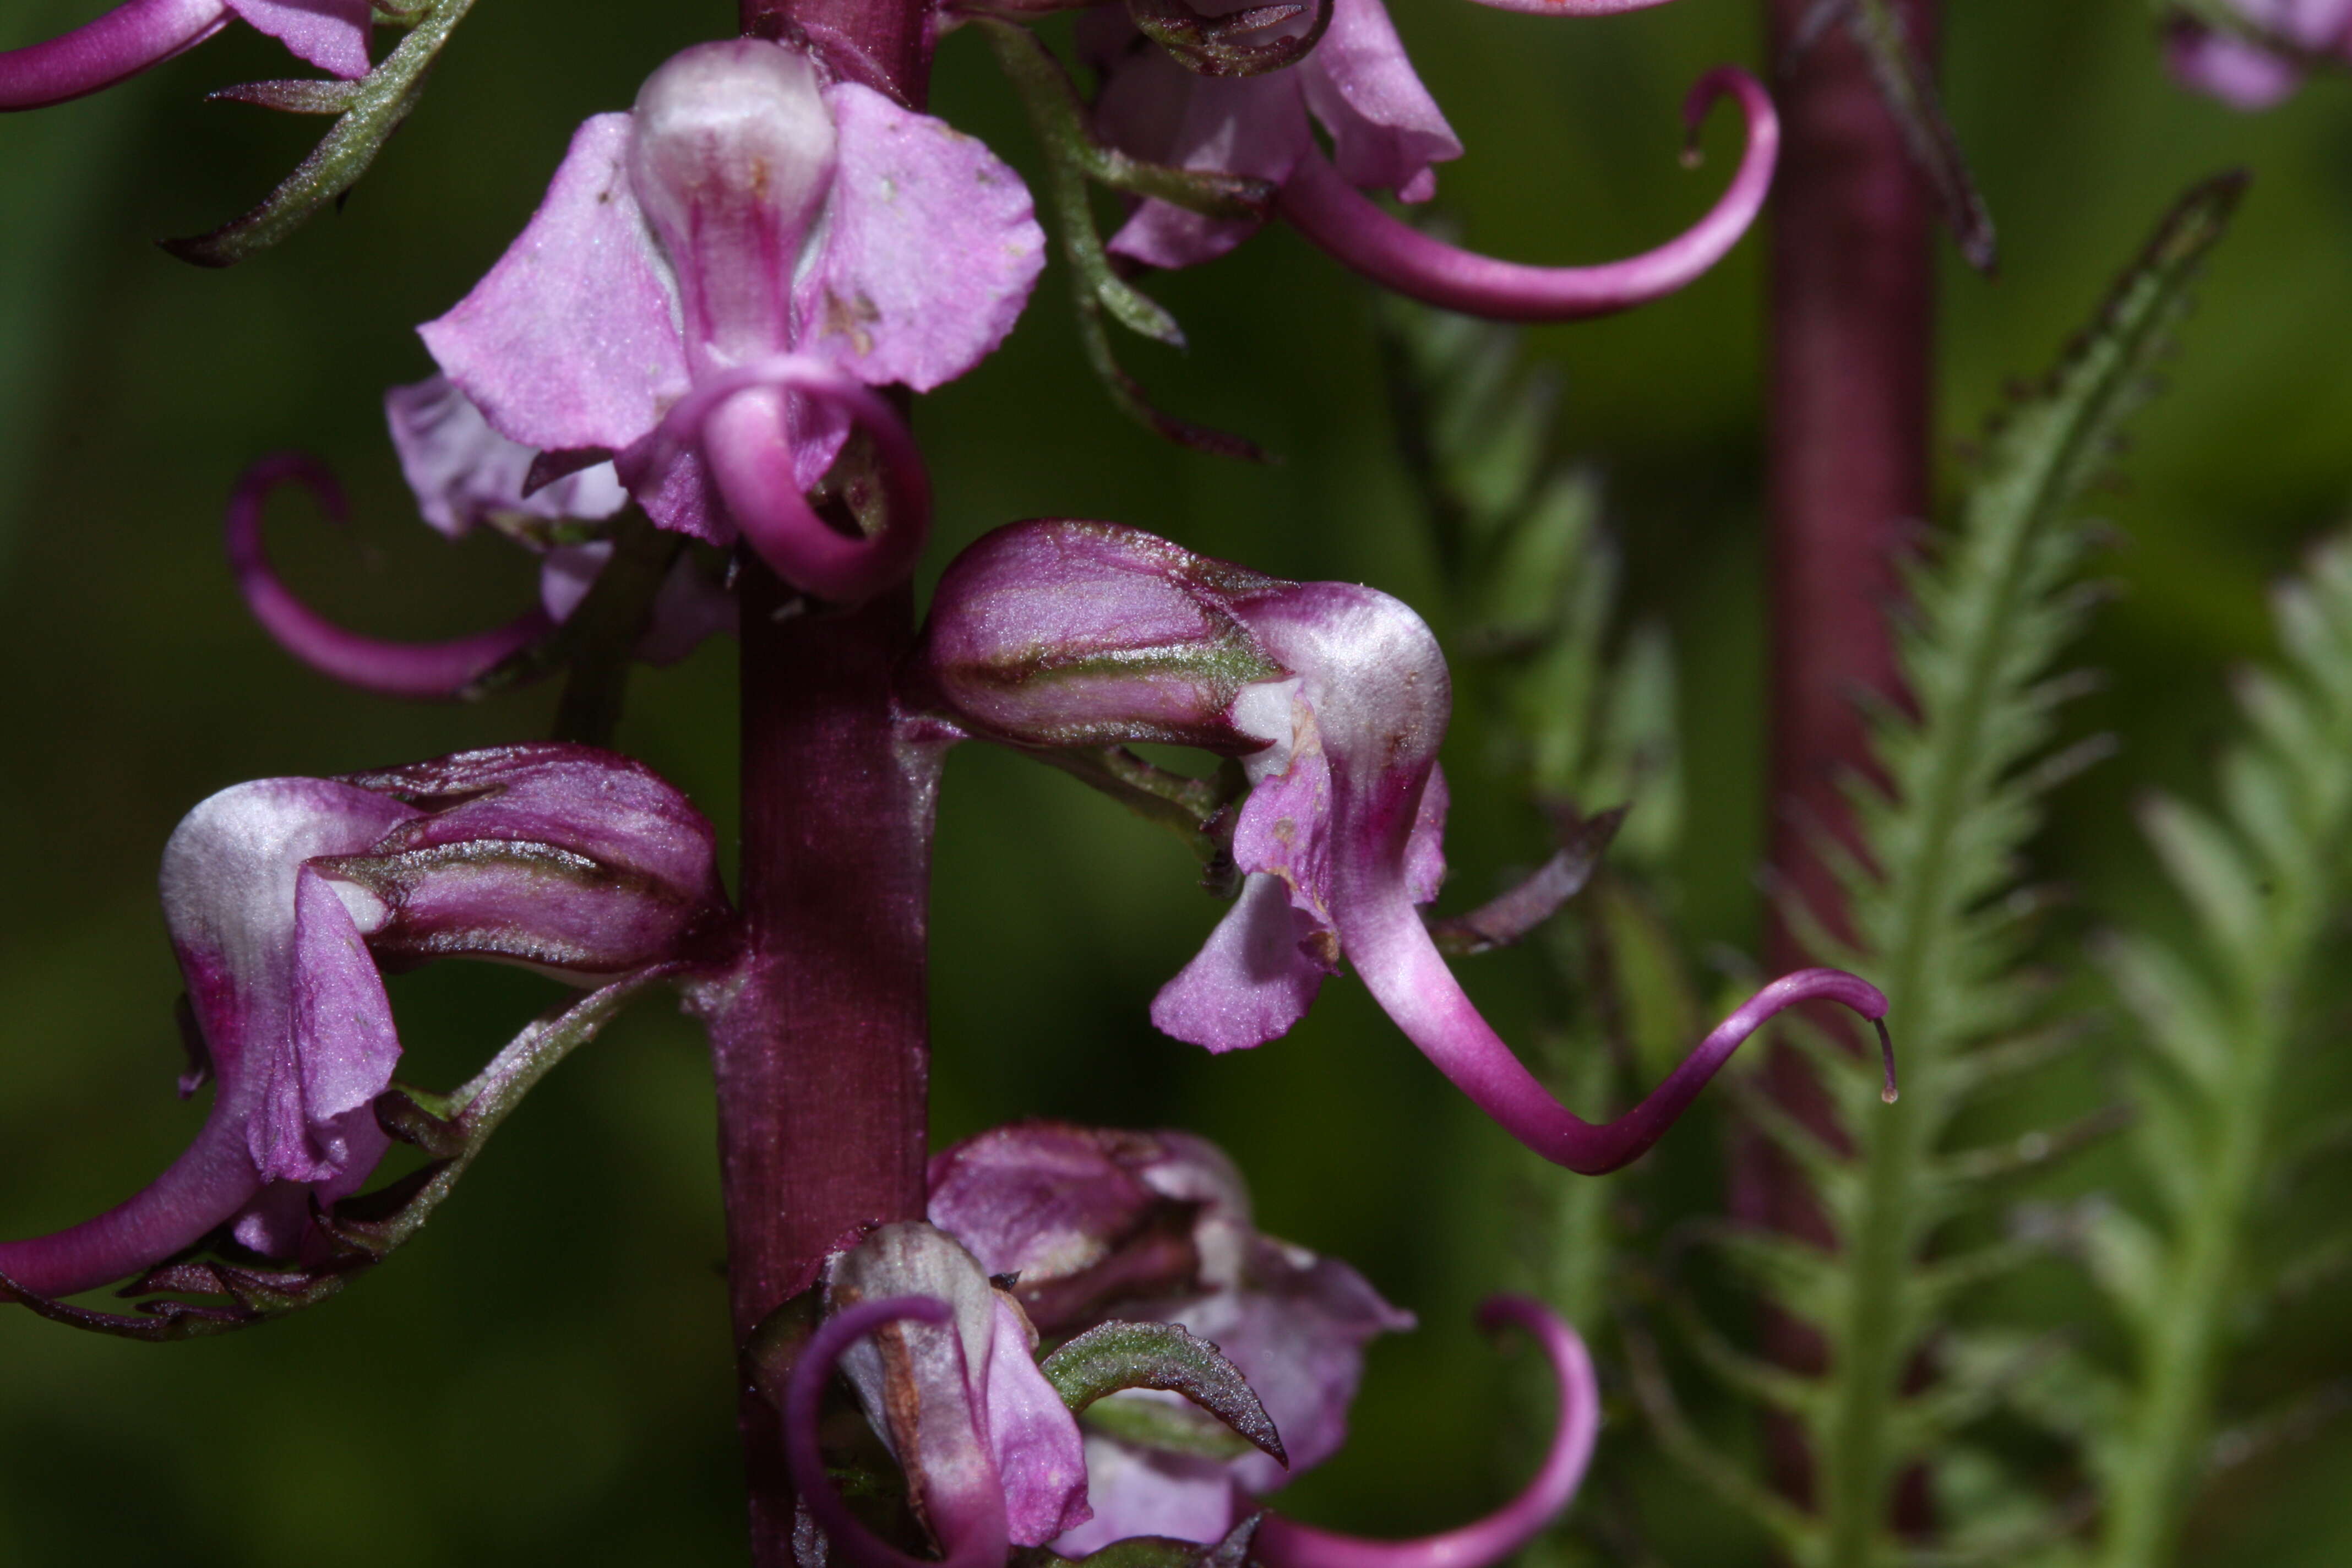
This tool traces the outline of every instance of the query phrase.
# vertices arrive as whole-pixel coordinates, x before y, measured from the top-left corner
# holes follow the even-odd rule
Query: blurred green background
[[[246,461],[286,446],[318,451],[345,477],[358,521],[340,534],[283,508],[272,541],[285,574],[325,610],[384,635],[447,635],[501,618],[530,591],[529,564],[493,537],[451,548],[417,524],[382,431],[380,392],[429,369],[411,328],[457,300],[521,226],[577,121],[621,106],[668,51],[730,26],[721,1],[489,0],[459,32],[421,110],[341,212],[232,273],[194,271],[150,245],[241,211],[299,155],[319,124],[196,100],[215,85],[287,73],[283,53],[241,28],[119,91],[0,125],[0,1235],[41,1232],[117,1201],[162,1167],[201,1114],[173,1098],[175,975],[152,893],[159,847],[187,806],[235,780],[404,760],[541,731],[551,689],[466,709],[400,704],[341,690],[283,658],[245,617],[216,545],[219,503]],[[331,1306],[257,1332],[164,1349],[93,1339],[0,1310],[0,1563],[721,1563],[742,1559],[708,1076],[693,1028],[648,1007],[544,1085],[417,1244]],[[2239,117],[2168,86],[2144,0],[1967,0],[1949,20],[1948,102],[2002,232],[2003,277],[1947,276],[1942,426],[1953,460],[2008,377],[2037,372],[2184,184],[2233,163],[2259,178],[2108,510],[2122,531],[2088,657],[2108,682],[2073,721],[2121,733],[2123,754],[2063,790],[2035,868],[2078,895],[2050,939],[2062,959],[2083,931],[2154,897],[2126,805],[2151,783],[2202,793],[2231,663],[2264,647],[2263,585],[2352,500],[2352,85],[2324,82],[2270,116]],[[937,1141],[1027,1113],[1195,1128],[1223,1142],[1253,1178],[1266,1228],[1354,1261],[1424,1327],[1374,1351],[1350,1449],[1295,1493],[1306,1517],[1374,1532],[1439,1527],[1507,1490],[1501,1368],[1466,1323],[1474,1300],[1507,1278],[1521,1154],[1450,1091],[1349,983],[1288,1039],[1215,1062],[1150,1030],[1144,1006],[1214,919],[1181,847],[1042,767],[968,747],[948,772],[934,903]],[[1192,335],[1190,355],[1122,345],[1169,407],[1258,437],[1283,460],[1255,469],[1174,450],[1121,420],[1083,371],[1056,270],[1004,351],[919,411],[942,508],[933,561],[998,522],[1042,513],[1117,518],[1284,575],[1364,580],[1418,602],[1446,630],[1428,535],[1396,464],[1364,287],[1280,229],[1222,263],[1153,285]],[[1530,334],[1531,351],[1565,374],[1563,443],[1604,468],[1635,611],[1666,616],[1678,638],[1690,804],[1677,896],[1698,939],[1753,949],[1761,826],[1759,253],[1752,242],[1685,295],[1623,318]],[[1705,173],[1676,169],[1679,93],[1709,63],[1759,58],[1752,0],[1695,0],[1612,22],[1551,23],[1446,0],[1395,0],[1396,24],[1471,153],[1444,173],[1442,200],[1478,247],[1528,259],[1595,260],[1654,243],[1706,205],[1729,164],[1731,128],[1712,125]],[[2235,1563],[2352,1562],[2343,1441],[2294,1448],[2239,1473],[2208,1508],[2196,1552]],[[621,742],[691,792],[733,840],[733,647],[638,678]],[[539,980],[477,966],[396,981],[410,1078],[454,1084],[549,997]],[[1468,714],[1447,752],[1457,796],[1452,904],[1480,898],[1542,850],[1537,825],[1499,803]],[[947,41],[933,108],[1034,174],[1017,109],[975,38]],[[1668,1561],[1757,1561],[1755,1542],[1658,1468]],[[2253,1375],[2281,1388],[2341,1367],[2341,1302],[2264,1348]],[[1474,960],[1466,979],[1509,1035],[1531,1018],[1530,957]],[[0,46],[32,40],[89,15],[94,0],[11,0]],[[1715,1132],[1685,1131],[1674,1189],[1711,1203]]]

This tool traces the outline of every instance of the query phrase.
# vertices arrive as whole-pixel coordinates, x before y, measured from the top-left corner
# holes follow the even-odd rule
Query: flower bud
[[[678,955],[724,911],[710,826],[672,786],[633,760],[584,745],[536,743],[478,751],[379,773],[351,775],[348,782],[416,807],[421,814],[386,833],[366,854],[320,861],[318,871],[335,880],[379,956],[397,962],[461,955],[508,960],[584,983]]]
[[[1230,710],[1243,687],[1282,673],[1235,615],[1235,605],[1289,585],[1190,552],[1139,530],[1106,522],[1045,520],[1013,524],[983,537],[952,563],[940,582],[918,658],[920,677],[960,724],[992,738],[1023,745],[1061,747],[1149,741],[1192,744],[1224,752],[1246,751],[1257,743],[1234,728]]]

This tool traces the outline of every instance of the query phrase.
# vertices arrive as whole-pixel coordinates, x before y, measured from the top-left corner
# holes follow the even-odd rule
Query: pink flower
[[[1588,1173],[1621,1167],[1655,1142],[1744,1040],[1780,1010],[1811,999],[1834,999],[1874,1022],[1886,1005],[1875,988],[1841,971],[1811,968],[1778,979],[1719,1026],[1648,1098],[1612,1122],[1591,1124],[1561,1107],[1519,1061],[1460,987],[1419,913],[1442,882],[1445,788],[1436,757],[1450,715],[1450,676],[1433,633],[1407,605],[1368,586],[1268,580],[1118,524],[1055,520],[1013,524],[976,542],[943,574],[911,679],[909,702],[933,705],[965,732],[1034,747],[1171,740],[1239,757],[1252,787],[1232,826],[1232,856],[1244,879],[1239,899],[1198,954],[1154,999],[1152,1019],[1166,1033],[1217,1052],[1256,1046],[1287,1032],[1343,960],[1428,1058],[1515,1137],[1548,1159]]]
[[[1043,239],[1020,179],[981,143],[855,82],[824,83],[809,58],[779,43],[743,38],[690,47],[653,75],[631,112],[600,115],[582,126],[540,209],[514,245],[463,302],[420,331],[445,374],[502,437],[537,452],[616,458],[620,479],[658,524],[724,544],[740,531],[793,584],[825,598],[854,601],[905,576],[928,525],[929,496],[919,457],[895,412],[867,388],[894,384],[926,391],[968,371],[1009,332],[1042,266]],[[817,518],[802,498],[838,455],[854,420],[876,438],[889,506],[878,532],[853,539]]]
[[[1279,188],[1276,209],[1307,237],[1348,266],[1394,291],[1465,313],[1527,321],[1568,320],[1629,308],[1685,286],[1727,253],[1759,212],[1777,156],[1779,128],[1768,95],[1747,73],[1725,67],[1701,79],[1684,106],[1693,131],[1717,97],[1734,97],[1748,120],[1748,149],[1727,193],[1698,224],[1665,246],[1623,261],[1587,268],[1544,268],[1498,261],[1440,241],[1393,217],[1362,193],[1385,190],[1412,204],[1435,194],[1434,164],[1461,155],[1463,148],[1407,59],[1381,0],[1330,0],[1329,27],[1301,61],[1261,75],[1196,76],[1143,37],[1117,8],[1097,9],[1081,22],[1086,50],[1104,75],[1096,113],[1098,133],[1123,152],[1157,162],[1264,178]],[[1249,221],[1213,218],[1147,198],[1108,244],[1111,250],[1159,267],[1186,267],[1221,255],[1254,230]],[[1488,0],[1512,9],[1580,16],[1632,9],[1656,0]],[[1314,135],[1318,121],[1332,143],[1327,159]]]
[[[374,13],[370,0],[128,0],[89,22],[48,41],[0,53],[0,110],[23,110],[47,106],[101,89],[183,52],[238,18],[280,41],[303,61],[342,79],[359,79],[370,71],[368,47]]]
[[[357,1192],[389,1145],[373,1110],[402,1050],[378,967],[458,955],[503,960],[589,984],[686,955],[724,910],[709,824],[671,787],[633,761],[587,747],[540,743],[467,752],[414,766],[338,779],[278,778],[235,785],[197,805],[166,844],[161,879],[165,920],[187,986],[196,1064],[181,1087],[191,1094],[209,1077],[217,1086],[209,1115],[188,1149],[143,1192],[100,1215],[49,1236],[0,1244],[0,1275],[38,1296],[68,1295],[146,1270],[225,1226],[240,1247],[273,1258],[302,1258],[313,1244],[311,1209]]]

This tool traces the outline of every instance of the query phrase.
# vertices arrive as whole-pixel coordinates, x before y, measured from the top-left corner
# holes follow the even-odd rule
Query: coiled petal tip
[[[290,483],[307,487],[330,520],[341,523],[348,516],[347,503],[331,470],[306,454],[286,453],[261,459],[242,475],[226,510],[224,531],[226,552],[239,591],[264,630],[293,657],[334,679],[377,694],[415,699],[450,699],[509,657],[549,635],[554,626],[543,611],[533,607],[491,631],[435,642],[403,642],[373,637],[337,625],[307,605],[278,579],[267,555],[261,532],[265,502],[278,487]]]
[[[912,1320],[937,1325],[949,1324],[955,1315],[950,1303],[934,1297],[908,1295],[856,1303],[826,1318],[801,1352],[787,1380],[783,1430],[786,1461],[795,1489],[834,1548],[856,1568],[1002,1568],[1009,1546],[999,1513],[997,1529],[973,1529],[961,1540],[942,1543],[946,1555],[938,1565],[912,1556],[879,1539],[855,1516],[826,1472],[819,1438],[819,1419],[824,1391],[841,1357],[857,1340],[894,1321]]]
[[[1622,260],[1593,266],[1549,268],[1506,261],[1471,252],[1426,234],[1390,214],[1351,185],[1318,153],[1305,157],[1280,193],[1277,208],[1300,232],[1345,265],[1389,289],[1438,307],[1492,319],[1531,322],[1569,321],[1606,314],[1646,303],[1685,287],[1721,260],[1754,222],[1769,192],[1779,152],[1780,126],[1769,95],[1752,75],[1736,67],[1720,67],[1701,78],[1685,101],[1685,115],[1694,128],[1718,98],[1735,98],[1746,120],[1747,143],[1738,167],[1724,194],[1696,223],[1666,244]]]
[[[1559,1413],[1551,1443],[1536,1474],[1515,1498],[1493,1513],[1471,1524],[1406,1542],[1368,1540],[1330,1531],[1268,1514],[1255,1537],[1254,1556],[1267,1568],[1486,1568],[1520,1550],[1553,1521],[1573,1500],[1588,1468],[1598,1436],[1599,1393],[1589,1353],[1573,1329],[1548,1308],[1529,1298],[1509,1295],[1492,1298],[1480,1310],[1479,1323],[1489,1331],[1513,1326],[1531,1335],[1550,1363],[1558,1390]]]

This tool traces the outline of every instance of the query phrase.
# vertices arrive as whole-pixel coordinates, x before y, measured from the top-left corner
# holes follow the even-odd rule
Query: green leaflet
[[[2147,807],[2143,826],[2197,921],[2188,947],[2135,932],[2116,938],[2103,954],[2138,1028],[2133,1087],[2143,1113],[2132,1142],[2151,1179],[2159,1211],[2144,1216],[2111,1207],[2094,1215],[2087,1239],[2095,1276],[2126,1326],[2133,1365],[2121,1394],[2109,1400],[2095,1451],[2109,1496],[2097,1560],[2112,1568],[2153,1568],[2174,1560],[2179,1527],[2221,1445],[2215,1442],[2215,1390],[2232,1348],[2232,1331],[2272,1296],[2293,1293],[2342,1263],[2347,1237],[2268,1247],[2263,1198],[2297,1142],[2281,1135],[2294,1099],[2285,1071],[2297,1048],[2333,1043],[2307,1016],[2315,984],[2327,965],[2327,931],[2352,894],[2352,540],[2338,537],[2315,552],[2304,576],[2280,591],[2274,609],[2287,667],[2252,675],[2239,689],[2248,728],[2221,761],[2221,806],[2217,816],[2168,798]]]
[[[1941,1380],[1920,1394],[1905,1391],[1912,1365],[1955,1297],[2035,1254],[2025,1241],[1926,1260],[1937,1227],[1982,1202],[1985,1177],[2039,1158],[1946,1148],[1952,1122],[1980,1093],[2047,1056],[2027,1041],[2035,1000],[2018,967],[2027,936],[2013,862],[2040,820],[2040,796],[2080,755],[2051,749],[2068,684],[2047,677],[2083,622],[2085,600],[2069,589],[2088,544],[2072,508],[2108,463],[2123,425],[2147,396],[2154,366],[2188,306],[2189,284],[2238,202],[2245,181],[2231,174],[2189,191],[2053,371],[1998,423],[1957,528],[1909,583],[1916,612],[1900,642],[1917,718],[1881,714],[1874,742],[1891,792],[1857,791],[1857,816],[1878,873],[1847,872],[1856,949],[1817,941],[1815,952],[1867,975],[1888,994],[1902,1051],[1903,1099],[1882,1109],[1869,1065],[1830,1046],[1812,1052],[1853,1149],[1822,1197],[1842,1245],[1830,1253],[1785,1238],[1745,1238],[1731,1253],[1823,1336],[1828,1372],[1802,1398],[1778,1399],[1806,1435],[1819,1474],[1820,1511],[1798,1520],[1780,1507],[1755,1511],[1806,1568],[1860,1568],[1926,1559],[1888,1530],[1894,1485],[1905,1469],[1951,1452],[1953,1431],[2022,1373],[2012,1357],[1948,1355]],[[1988,1521],[1944,1546],[1965,1552],[2024,1550],[2033,1530]],[[1765,1129],[1797,1152],[1812,1134],[1792,1122]],[[2125,1275],[2144,1268],[2120,1237],[2108,1266]],[[1819,1144],[1802,1156],[1811,1167],[1837,1163],[1838,1151]],[[2043,1507],[2038,1529],[2054,1535],[2066,1522]]]

